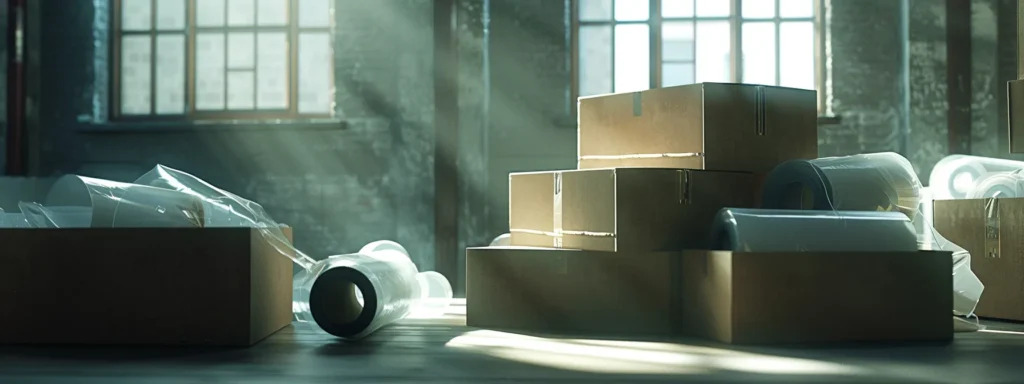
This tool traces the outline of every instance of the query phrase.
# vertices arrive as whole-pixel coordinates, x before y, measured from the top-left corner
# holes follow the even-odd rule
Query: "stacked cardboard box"
[[[814,91],[750,85],[708,83],[585,98],[579,100],[578,170],[510,174],[509,183],[511,248],[472,248],[467,251],[467,324],[471,326],[549,332],[577,332],[628,335],[645,334],[706,337],[726,342],[747,343],[941,339],[951,336],[949,263],[933,263],[934,254],[812,255],[801,253],[758,254],[706,251],[713,217],[722,207],[755,208],[761,176],[785,160],[817,158],[816,95]],[[900,283],[877,284],[859,277],[878,273],[887,282],[901,276]],[[905,320],[877,316],[880,310]],[[905,283],[913,289],[894,290]]]
[[[934,201],[934,228],[949,241],[962,247],[971,253],[970,268],[986,286],[974,313],[980,317],[1018,321],[1024,321],[1024,276],[1021,272],[1024,261],[1024,246],[1020,235],[1024,230],[1024,198],[940,200]]]

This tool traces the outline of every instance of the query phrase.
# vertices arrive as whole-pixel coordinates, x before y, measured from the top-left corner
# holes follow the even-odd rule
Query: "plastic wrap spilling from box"
[[[768,209],[802,209],[836,211],[900,211],[912,220],[917,237],[917,245],[919,250],[940,250],[953,252],[954,314],[966,316],[972,314],[983,291],[984,286],[970,268],[970,254],[961,247],[947,240],[934,230],[931,219],[919,214],[922,201],[922,185],[908,160],[896,153],[875,153],[841,157],[834,157],[811,160],[795,160],[781,164],[766,177],[763,188],[762,207]],[[937,199],[940,192],[933,189]]]
[[[321,261],[317,261],[294,247],[277,222],[272,219],[259,204],[218,188],[188,173],[159,165],[132,183],[122,183],[79,176],[65,176],[54,185],[44,204],[24,202],[20,204],[22,216],[9,218],[9,214],[3,214],[3,226],[21,225],[38,228],[115,227],[249,227],[257,229],[263,238],[279,253],[290,258],[305,270],[295,277],[296,293],[306,295],[293,297],[293,309],[297,317],[314,321],[325,331],[343,338],[361,338],[383,326],[417,312],[425,316],[443,314],[452,297],[451,287],[445,277],[435,272],[420,273],[401,244],[385,241],[372,243],[356,254],[333,256]],[[355,292],[355,287],[369,296],[365,306],[346,296],[346,292]]]
[[[1015,192],[1013,178],[1006,178],[1007,175],[1024,169],[1024,162],[1011,160],[973,156],[963,155],[951,155],[940,160],[933,168],[929,176],[929,186],[932,190],[936,200],[993,197],[995,193],[1002,191],[1001,197],[1015,197],[1020,195],[1010,196],[1011,191]],[[1002,186],[1012,186],[1008,188],[999,188]]]
[[[500,235],[493,239],[489,246],[493,247],[510,246],[511,244],[511,233],[506,233],[501,235]]]
[[[293,305],[297,321],[314,323],[330,334],[351,339],[361,338],[392,322],[400,320],[414,313],[437,316],[443,314],[452,296],[452,291],[447,279],[435,272],[419,272],[402,245],[388,241],[378,241],[364,246],[358,253],[332,256],[315,264],[313,268],[299,273],[294,282]]]
[[[714,249],[744,252],[911,252],[918,250],[914,226],[908,217],[898,212],[883,212],[775,210],[724,208],[717,215],[712,226],[712,245]]]

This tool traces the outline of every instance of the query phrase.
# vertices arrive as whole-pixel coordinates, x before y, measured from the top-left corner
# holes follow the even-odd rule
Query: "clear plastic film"
[[[143,185],[117,182],[80,176],[69,175],[61,178],[53,185],[44,205],[36,203],[20,203],[20,207],[27,220],[37,227],[51,228],[74,227],[203,227],[203,213],[202,198],[175,191]]]
[[[971,199],[1010,198],[1024,197],[1024,170],[1016,170],[1018,171],[992,173],[985,176],[972,188],[967,197]]]
[[[8,213],[1,209],[0,210],[0,228],[31,228],[24,215],[19,213]]]
[[[763,209],[799,209],[857,211],[900,211],[912,218],[916,215],[921,199],[921,184],[908,160],[896,153],[886,152],[840,157],[831,157],[812,160],[791,160],[776,167],[766,178],[762,198]]]
[[[775,210],[724,208],[717,215],[712,224],[711,244],[715,249],[745,252],[912,252],[917,250],[917,237],[911,220],[904,214],[897,212],[820,211],[804,210]]]
[[[511,244],[510,239],[511,241],[511,236],[508,232],[504,234],[500,235],[493,239],[489,246],[492,247],[497,247],[510,246]]]
[[[912,220],[917,239],[917,248],[921,250],[938,250],[952,252],[953,261],[954,303],[953,314],[967,316],[972,314],[983,291],[984,286],[970,268],[970,254],[961,247],[947,240],[933,228],[932,218],[925,214],[918,214],[925,211],[921,204],[929,204],[929,198],[922,193],[923,188],[909,161],[897,153],[875,153],[850,156],[790,161],[779,166],[767,176],[763,187],[762,206],[767,209],[800,209],[842,211],[900,211]],[[931,192],[937,200],[941,193],[933,184]]]
[[[951,155],[940,160],[933,168],[929,176],[929,186],[932,190],[935,200],[961,199],[972,198],[972,194],[977,195],[976,189],[993,175],[1012,173],[1017,171],[1024,170],[1024,162],[1004,159],[962,155]],[[985,195],[984,187],[979,195]]]
[[[268,215],[261,205],[216,187],[190,174],[168,167],[159,165],[135,181],[135,184],[175,191],[199,199],[204,214],[202,224],[207,227],[248,227],[257,228],[266,241],[273,246],[281,253],[291,258],[297,264],[305,269],[311,268],[316,261],[311,257],[294,247],[281,230],[281,226]]]
[[[447,279],[435,272],[419,272],[402,245],[388,241],[378,241],[365,246],[358,253],[332,256],[315,264],[312,268],[297,275],[294,284],[293,304],[296,320],[313,324],[333,335],[348,339],[360,339],[382,327],[411,315],[424,314],[431,316],[443,314],[452,296],[452,291]]]

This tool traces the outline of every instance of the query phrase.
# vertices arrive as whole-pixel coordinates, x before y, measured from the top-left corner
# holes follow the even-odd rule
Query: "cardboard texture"
[[[614,336],[691,336],[738,344],[784,344],[887,341],[885,342],[952,340],[950,258],[949,252],[883,253],[784,253],[764,254],[697,251],[667,252],[616,252],[506,247],[467,249],[467,326],[549,333],[573,333]]]
[[[84,229],[0,229],[0,243],[5,247],[0,259],[0,344],[121,344],[223,346],[250,346],[290,324],[292,317],[291,303],[293,263],[263,240],[258,230],[246,228],[187,229],[183,228],[92,228]],[[286,236],[291,236],[291,229],[285,229]]]
[[[1024,199],[1019,198],[995,199],[938,200],[934,202],[934,227],[944,237],[971,253],[971,268],[985,286],[975,312],[979,317],[1024,321],[1024,239]]]
[[[528,246],[609,251],[706,249],[713,217],[723,207],[745,208],[754,206],[754,176],[749,173],[647,168],[608,169],[519,173],[509,174],[511,245]]]
[[[684,318],[688,334],[727,343],[740,344],[780,344],[868,342],[947,341],[954,335],[951,317],[952,302],[951,254],[947,252],[883,253],[737,253],[722,251],[684,251],[683,266]]]
[[[492,248],[468,248],[466,257],[467,295],[467,326],[512,330],[633,336],[642,335],[679,335],[682,331],[682,306],[681,291],[677,289],[681,275],[681,261],[679,252],[630,252],[624,253],[555,249]]]
[[[815,91],[777,87],[735,84],[702,83],[636,92],[580,98],[578,110],[578,168],[640,167],[680,168],[754,172],[768,172],[777,165],[787,160],[817,158],[817,99]]]
[[[1024,79],[1020,80],[1012,80],[1007,83],[1007,101],[1009,105],[1008,112],[1008,118],[1009,130],[1008,128],[1010,153],[1024,153]]]

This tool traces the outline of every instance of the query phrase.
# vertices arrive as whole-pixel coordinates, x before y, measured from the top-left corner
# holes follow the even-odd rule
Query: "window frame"
[[[571,108],[575,115],[576,101],[580,96],[579,69],[579,31],[581,26],[603,25],[612,26],[611,44],[612,75],[614,84],[615,25],[641,24],[649,26],[649,53],[650,89],[661,87],[662,79],[662,27],[664,22],[675,22],[728,21],[730,25],[730,77],[733,82],[742,83],[743,58],[741,54],[742,44],[742,28],[745,23],[754,22],[772,22],[775,26],[775,36],[776,84],[780,78],[780,25],[786,22],[812,22],[814,26],[815,87],[817,91],[818,115],[826,115],[829,108],[827,104],[826,37],[825,0],[813,0],[814,11],[811,17],[796,18],[780,16],[780,0],[775,0],[776,11],[774,18],[742,18],[742,0],[730,0],[730,16],[708,17],[695,16],[684,18],[663,18],[661,12],[661,0],[649,0],[649,16],[647,20],[637,21],[614,21],[614,1],[612,8],[613,15],[610,21],[580,21],[579,16],[579,0],[568,0],[570,13],[571,85]]]
[[[143,31],[122,31],[122,0],[112,0],[109,25],[111,29],[109,51],[111,62],[108,75],[109,92],[107,112],[113,122],[214,122],[238,120],[301,120],[334,119],[336,115],[337,90],[334,85],[330,98],[332,109],[326,113],[300,113],[298,107],[299,86],[298,82],[299,38],[301,32],[327,32],[332,50],[329,81],[335,85],[334,55],[335,39],[335,21],[332,16],[328,27],[302,27],[298,25],[298,0],[287,0],[287,24],[282,26],[259,26],[256,17],[252,26],[237,26],[199,27],[196,21],[196,0],[185,0],[186,18],[184,30],[161,31],[156,26],[158,0],[151,0],[150,29]],[[228,107],[225,92],[225,105],[223,110],[200,110],[196,108],[196,36],[204,30],[222,32],[226,37],[231,32],[253,32],[254,36],[260,32],[286,32],[288,41],[288,72],[287,77],[288,109],[259,109],[254,102],[253,109],[232,109]],[[185,105],[184,112],[179,114],[156,114],[156,79],[157,75],[156,42],[158,35],[185,35]],[[150,36],[150,114],[121,114],[121,57],[122,39],[126,36]],[[254,68],[254,83],[259,80]],[[230,71],[225,61],[225,75]]]

